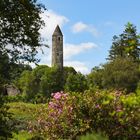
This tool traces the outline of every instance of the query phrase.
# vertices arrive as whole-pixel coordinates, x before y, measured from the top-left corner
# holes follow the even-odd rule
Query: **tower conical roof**
[[[63,36],[63,35],[59,26],[60,25],[57,25],[53,33],[53,37],[55,35],[59,35]]]

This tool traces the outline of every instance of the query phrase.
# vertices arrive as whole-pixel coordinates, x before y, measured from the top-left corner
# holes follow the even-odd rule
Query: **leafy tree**
[[[75,75],[77,73],[75,69],[72,67],[64,67],[63,70],[63,82],[64,84],[62,85],[65,85],[67,79],[70,74],[74,74]]]
[[[37,48],[42,46],[43,45],[40,37],[39,29],[44,25],[44,23],[41,18],[40,15],[42,13],[44,6],[38,3],[37,4],[37,0],[1,0],[0,3],[0,50],[3,54],[7,54],[10,56],[10,60],[15,62],[16,61],[20,62],[19,61],[24,60],[32,62],[36,62],[35,56],[37,53]]]
[[[40,93],[41,93],[48,96],[48,98],[51,94],[52,93],[58,92],[63,90],[63,80],[62,71],[60,70],[56,67],[51,67],[53,68],[49,68],[46,72],[45,70],[45,74],[41,77],[40,88]]]
[[[138,64],[130,60],[132,59],[126,58],[128,59],[122,58],[117,58],[115,60],[105,64],[97,71],[92,71],[90,75],[89,73],[90,81],[91,83],[89,84],[95,85],[101,88],[108,89],[114,89],[127,90],[125,91],[129,92],[135,91],[136,88],[140,78],[140,73]]]
[[[43,45],[42,42],[39,31],[44,24],[40,16],[44,8],[41,4],[37,3],[37,0],[0,0],[0,95],[3,89],[4,84],[9,82],[10,77],[11,73],[10,75],[11,64],[16,63],[27,61],[32,62],[38,62],[38,60],[34,57],[37,53],[37,49],[41,47]],[[0,135],[1,136],[2,136],[0,139],[8,139],[8,137],[11,137],[10,129],[8,123],[7,125],[8,113],[6,107],[5,109],[4,101],[2,101],[0,96]]]
[[[1,86],[7,82],[10,76],[9,73],[10,66],[9,65],[9,59],[8,55],[4,54],[2,54],[1,50],[0,53],[0,86]]]
[[[55,92],[63,90],[63,83],[62,76],[62,72],[60,71],[55,67],[50,68],[50,67],[42,65],[37,67],[31,71],[24,71],[21,75],[21,77],[16,81],[17,85],[21,91],[27,95],[28,99],[34,98],[38,94],[40,94],[49,97],[52,92]]]
[[[119,57],[127,58],[128,57],[134,60],[135,61],[139,61],[140,57],[140,35],[137,34],[137,31],[136,26],[135,26],[132,24],[128,22],[125,26],[125,31],[124,29],[123,33],[118,36],[115,35],[113,38],[113,41],[112,46],[109,52],[109,58],[107,59],[112,60],[113,60]]]
[[[40,66],[39,66],[34,69],[33,70],[33,71],[26,70],[24,71],[23,72],[19,78],[20,79],[17,79],[15,83],[16,83],[17,87],[21,90],[21,92],[26,94],[28,98],[29,99],[30,99],[36,96],[36,94],[38,94],[40,90],[40,86],[41,78],[44,74],[49,68],[50,67],[42,65]]]
[[[88,88],[87,84],[87,80],[85,76],[80,73],[74,74],[70,73],[72,74],[69,74],[68,79],[67,77],[66,82],[64,88],[66,91],[78,92],[82,92],[86,90]]]
[[[26,70],[32,71],[30,70],[32,70],[31,66],[26,64],[22,64],[10,63],[10,69],[9,74],[10,72],[10,79],[9,77],[10,82],[14,83],[14,79],[15,80],[20,77],[21,73]]]
[[[103,88],[102,85],[102,75],[103,75],[102,71],[102,67],[100,67],[102,66],[98,67],[97,66],[93,68],[91,72],[87,77],[88,81],[88,84],[89,88],[92,87],[90,88],[94,87]]]

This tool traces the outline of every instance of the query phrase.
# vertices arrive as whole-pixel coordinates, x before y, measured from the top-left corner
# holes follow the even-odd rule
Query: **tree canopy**
[[[112,46],[109,52],[109,58],[107,59],[112,60],[113,60],[119,57],[127,58],[128,57],[134,60],[135,61],[139,61],[140,57],[140,36],[137,32],[136,26],[135,26],[132,24],[128,22],[125,26],[125,28],[123,32],[123,33],[118,36],[115,35],[113,38],[113,41]]]
[[[6,84],[11,80],[11,76],[13,78],[18,74],[25,68],[20,65],[21,66],[16,65],[20,62],[28,61],[29,62],[38,62],[38,60],[34,57],[37,53],[37,49],[41,47],[43,45],[41,37],[39,31],[44,24],[43,20],[41,19],[40,14],[43,12],[44,6],[38,3],[37,0],[0,0],[0,139],[7,139],[12,136],[11,130],[12,126],[9,126],[9,121],[11,116],[9,115],[7,106],[4,105],[5,101],[5,100],[1,94],[3,92],[4,88],[3,88],[5,83]],[[15,68],[14,71],[11,69]]]
[[[40,14],[44,11],[42,10],[46,8],[43,5],[38,3],[37,0],[1,0],[0,3],[0,51],[4,54],[8,54],[10,59],[10,61],[23,61],[36,62],[35,56],[37,53],[37,48],[41,47],[43,45],[42,42],[39,31],[44,24],[43,20],[41,19]]]

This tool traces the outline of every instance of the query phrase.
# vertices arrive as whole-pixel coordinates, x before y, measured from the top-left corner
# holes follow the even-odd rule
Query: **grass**
[[[41,104],[35,104],[20,102],[13,102],[11,103],[6,104],[10,107],[9,112],[13,114],[14,126],[15,124],[16,129],[18,132],[19,133],[14,133],[13,136],[15,136],[11,139],[14,140],[27,140],[34,136],[36,136],[28,132],[27,125],[28,127],[28,122],[36,123],[36,111],[41,107],[45,105]]]
[[[14,133],[13,136],[14,137],[10,140],[27,140],[32,138],[34,136],[26,131],[22,131],[22,132],[17,133],[19,134]]]

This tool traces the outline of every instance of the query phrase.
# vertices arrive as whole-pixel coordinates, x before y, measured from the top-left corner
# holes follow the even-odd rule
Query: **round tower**
[[[62,70],[63,68],[63,35],[59,26],[57,25],[52,36],[52,66],[56,66],[60,69]]]

